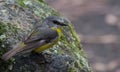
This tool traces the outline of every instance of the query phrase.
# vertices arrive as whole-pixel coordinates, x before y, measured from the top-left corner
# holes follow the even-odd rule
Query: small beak
[[[61,24],[63,26],[68,26],[69,22],[68,20],[64,19],[62,19]]]
[[[68,26],[69,22],[70,21],[64,18],[59,18],[61,19],[55,19],[51,20],[54,21],[52,22],[58,25],[64,26]]]
[[[66,26],[68,26],[69,22],[70,21],[64,18],[63,19],[63,24],[61,25]]]
[[[68,23],[61,23],[61,26],[68,26]]]
[[[53,20],[54,23],[58,25],[64,26],[68,26],[69,22],[67,21],[62,21],[64,20],[60,21]]]

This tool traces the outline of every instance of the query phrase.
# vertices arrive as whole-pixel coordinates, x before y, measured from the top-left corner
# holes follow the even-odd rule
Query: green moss
[[[70,68],[68,68],[68,72],[76,72],[76,68],[74,67]]]
[[[44,0],[37,0],[41,3],[47,4],[46,3]]]
[[[5,32],[6,32],[5,26],[1,21],[0,23],[0,36]],[[1,38],[0,37],[0,39],[1,39]]]
[[[2,22],[0,22],[0,58],[2,55],[3,54],[7,51],[7,49],[10,45],[8,44],[11,44],[7,42],[7,39],[6,32],[11,29],[9,28],[12,26],[7,26],[9,25]],[[2,61],[4,60],[0,59],[0,70],[4,72],[10,72],[12,68],[12,65],[14,61],[12,60],[6,61]]]
[[[18,0],[18,4],[23,7],[25,7],[24,0]]]
[[[9,22],[0,22],[0,45],[1,43],[0,50],[0,56],[9,49],[10,49],[10,47],[22,39],[25,35],[26,34],[35,26],[40,25],[42,20],[51,15],[53,15],[62,16],[59,13],[52,8],[48,6],[46,2],[43,0],[14,0],[16,5],[15,8],[13,6],[14,4],[9,3],[9,5],[6,5],[6,11],[10,12],[8,13],[7,13],[8,18],[10,17],[13,19],[11,20],[6,20]],[[50,52],[57,55],[58,54],[62,55],[67,55],[72,56],[69,58],[73,58],[76,61],[72,62],[65,63],[69,65],[68,68],[68,72],[77,72],[75,71],[82,72],[92,72],[92,71],[87,60],[82,48],[82,46],[80,44],[80,39],[76,33],[76,32],[73,27],[71,23],[68,28],[65,27],[63,31],[63,35],[61,39],[58,44],[57,44],[47,52]],[[3,70],[4,72],[4,69],[9,70],[11,71],[14,60],[10,60],[9,62],[5,62],[4,65],[6,66],[0,66],[0,70]],[[0,61],[0,65],[2,65],[2,61]],[[18,68],[25,68],[22,66]],[[13,14],[13,16],[12,17],[12,12]],[[12,0],[7,0],[10,1]],[[3,19],[4,20],[7,18]],[[10,9],[11,11],[9,11]],[[22,18],[21,16],[22,14]],[[32,21],[31,19],[32,17]],[[1,13],[2,15],[2,12]],[[15,14],[17,15],[14,15]]]

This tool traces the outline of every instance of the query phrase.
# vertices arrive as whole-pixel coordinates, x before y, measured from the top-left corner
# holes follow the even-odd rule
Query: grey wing
[[[56,31],[49,29],[44,29],[40,28],[42,29],[38,29],[38,32],[40,32],[35,35],[31,35],[35,33],[32,33],[28,36],[29,37],[24,40],[24,43],[27,45],[23,47],[20,46],[21,43],[19,43],[11,50],[6,53],[2,56],[2,59],[7,60],[13,56],[17,54],[22,53],[22,54],[30,52],[36,48],[44,45],[56,39],[57,37],[58,39],[58,33]]]
[[[51,42],[52,41],[56,40],[58,37],[58,33],[54,30],[49,29],[47,28],[48,29],[44,28],[46,29],[41,28],[37,31],[41,32],[36,34],[38,35],[34,36],[31,35],[31,37],[28,37],[30,38],[25,41],[26,46],[21,49],[21,51],[26,53],[26,51],[29,52],[35,49],[36,48],[37,48]]]
[[[35,30],[37,31],[34,31],[29,35],[27,39],[23,41],[25,44],[29,44],[41,41],[42,40],[46,40],[44,41],[48,42],[52,40],[57,37],[58,37],[58,35],[57,31],[53,30],[49,28],[39,28],[37,29]]]

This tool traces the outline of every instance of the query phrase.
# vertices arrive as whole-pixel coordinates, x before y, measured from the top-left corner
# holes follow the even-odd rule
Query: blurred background
[[[120,72],[120,0],[46,0],[50,6],[54,8],[59,12],[65,16],[70,20],[71,20],[74,25],[77,32],[80,36],[81,38],[81,42],[83,46],[83,48],[93,69],[94,72]]]

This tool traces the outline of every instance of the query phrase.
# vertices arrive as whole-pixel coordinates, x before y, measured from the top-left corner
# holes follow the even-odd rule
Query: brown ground
[[[60,12],[65,16],[69,18],[75,26],[76,29],[78,33],[81,37],[81,41],[85,51],[88,57],[89,61],[91,64],[94,71],[95,72],[120,72],[120,0],[48,0],[49,4]]]

